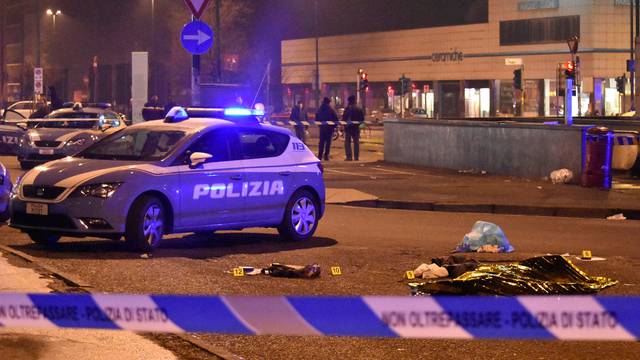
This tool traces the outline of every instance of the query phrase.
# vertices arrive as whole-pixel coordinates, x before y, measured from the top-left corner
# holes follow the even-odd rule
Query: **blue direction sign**
[[[181,43],[185,50],[192,54],[197,55],[204,54],[212,47],[214,39],[214,34],[212,29],[205,23],[199,20],[195,20],[185,25],[181,34]]]

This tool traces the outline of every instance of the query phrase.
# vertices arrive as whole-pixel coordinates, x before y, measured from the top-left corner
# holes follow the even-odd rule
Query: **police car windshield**
[[[70,121],[66,120],[62,121],[47,121],[39,122],[34,128],[45,128],[66,129],[68,128],[73,129],[92,129],[97,127],[99,121],[76,121],[72,120]]]
[[[162,131],[158,130],[129,128],[120,131],[110,136],[95,144],[79,154],[79,157],[91,159],[100,159],[134,161],[158,161],[166,157],[185,136],[185,132],[176,130],[168,130]]]
[[[77,112],[64,111],[60,112],[52,112],[44,118],[55,119],[63,119],[61,118],[68,119],[96,119],[99,117],[99,113],[89,112]]]

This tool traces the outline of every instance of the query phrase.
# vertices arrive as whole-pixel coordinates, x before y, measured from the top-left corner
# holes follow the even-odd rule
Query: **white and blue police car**
[[[12,195],[10,225],[27,233],[34,242],[47,245],[55,244],[61,236],[121,239],[123,235],[131,250],[148,251],[158,246],[163,236],[170,233],[209,233],[218,230],[238,230],[251,227],[276,227],[283,239],[297,241],[309,239],[314,234],[325,208],[325,191],[322,165],[312,152],[287,129],[260,123],[257,119],[255,110],[241,109],[193,109],[173,108],[164,120],[152,121],[127,127],[103,139],[77,154],[35,167],[20,178]]]

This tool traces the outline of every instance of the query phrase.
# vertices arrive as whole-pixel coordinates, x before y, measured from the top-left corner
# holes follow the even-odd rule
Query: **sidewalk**
[[[122,331],[59,329],[52,330],[46,329],[5,329],[0,326],[0,359],[58,359],[62,360],[75,359],[176,359],[173,353],[140,336],[133,333]],[[49,287],[51,280],[44,279],[34,270],[11,265],[6,257],[0,251],[0,292],[35,293],[48,293],[52,291]]]
[[[573,184],[552,184],[550,180],[540,179],[527,179],[468,172],[464,169],[454,170],[433,169],[383,162],[383,145],[375,143],[363,143],[360,162],[344,162],[343,142],[337,141],[332,149],[331,161],[323,163],[325,167],[325,182],[332,199],[342,199],[332,202],[351,205],[387,208],[436,211],[471,212],[575,217],[602,218],[622,212],[627,218],[640,220],[640,179],[614,178],[614,188],[608,191],[594,188],[586,188]],[[313,141],[310,148],[316,151]]]

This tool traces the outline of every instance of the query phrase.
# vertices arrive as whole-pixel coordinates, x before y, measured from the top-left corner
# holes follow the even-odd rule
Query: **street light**
[[[53,17],[53,30],[55,33],[56,23],[56,17],[63,14],[61,10],[57,10],[47,9],[46,12],[46,14]]]
[[[576,35],[572,35],[567,41],[567,43],[569,47],[569,49],[572,55],[574,55],[577,53],[579,44],[579,37]]]

